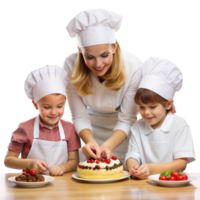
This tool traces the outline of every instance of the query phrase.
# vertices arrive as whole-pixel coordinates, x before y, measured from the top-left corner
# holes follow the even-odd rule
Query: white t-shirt
[[[91,73],[92,86],[91,91],[95,93],[95,95],[89,95],[82,97],[77,94],[73,85],[70,82],[67,87],[67,96],[68,102],[72,115],[73,124],[74,124],[76,132],[79,134],[81,130],[86,129],[92,130],[92,125],[103,127],[114,130],[119,129],[124,131],[128,135],[133,124],[137,119],[138,106],[134,103],[134,96],[138,88],[141,78],[141,70],[142,62],[138,58],[127,52],[123,52],[123,56],[125,68],[125,73],[126,77],[124,86],[118,91],[112,91],[105,87],[105,80],[103,83],[99,82],[98,78],[95,74]],[[74,53],[65,59],[64,68],[67,71],[69,80],[70,80],[73,72],[74,64],[78,53]],[[98,115],[102,118],[92,124],[90,119],[87,107],[91,108],[95,115]],[[116,113],[118,117],[117,116],[117,120],[109,121]],[[112,127],[112,123],[115,125]]]
[[[176,159],[181,158],[187,158],[187,163],[191,162],[195,160],[195,155],[194,148],[189,126],[187,124],[183,118],[174,115],[170,112],[166,117],[161,127],[155,130],[142,119],[138,120],[131,128],[131,134],[129,142],[128,151],[126,155],[125,160],[131,157],[137,160],[140,164],[151,163],[160,163],[171,162]]]

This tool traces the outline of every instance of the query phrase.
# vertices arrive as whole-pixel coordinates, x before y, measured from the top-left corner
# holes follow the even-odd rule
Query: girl
[[[35,168],[38,173],[44,173],[48,168],[51,175],[62,175],[63,173],[75,170],[78,163],[78,148],[80,148],[80,140],[75,132],[72,123],[60,120],[64,113],[64,109],[66,100],[66,87],[68,83],[67,78],[67,73],[61,68],[57,66],[46,66],[30,73],[25,82],[25,91],[27,95],[32,101],[35,109],[39,110],[39,116],[29,120],[20,124],[18,128],[13,132],[11,141],[8,147],[8,151],[4,162],[7,167],[18,169],[24,169],[27,167]],[[20,154],[21,152],[21,158],[18,158]]]
[[[136,177],[140,179],[145,179],[152,174],[158,174],[164,171],[171,170],[185,170],[187,163],[191,162],[195,160],[194,155],[195,157],[192,139],[189,127],[183,118],[173,115],[170,111],[173,104],[173,99],[174,93],[180,89],[182,85],[182,74],[178,68],[174,64],[169,61],[156,58],[151,58],[146,61],[142,70],[142,78],[138,89],[134,99],[139,106],[139,111],[143,119],[138,120],[131,128],[131,134],[129,142],[128,151],[125,158],[127,166],[132,177]]]
[[[83,11],[69,22],[67,29],[71,37],[77,36],[78,48],[78,53],[74,53],[65,59],[64,68],[67,71],[70,82],[67,87],[67,92],[68,102],[71,110],[73,122],[77,133],[85,143],[82,149],[83,153],[88,157],[99,158],[102,153],[106,154],[109,159],[112,154],[111,152],[121,160],[124,160],[127,151],[128,141],[127,137],[130,131],[132,124],[136,121],[138,109],[137,105],[132,101],[139,84],[141,76],[141,68],[142,62],[137,58],[129,53],[121,51],[119,44],[115,38],[115,32],[120,28],[122,17],[118,14],[101,9],[93,10]],[[87,159],[82,155],[79,160]]]

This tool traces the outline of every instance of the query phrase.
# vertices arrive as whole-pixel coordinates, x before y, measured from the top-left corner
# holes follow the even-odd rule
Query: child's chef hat
[[[75,37],[77,34],[77,39],[78,45],[79,47],[83,47],[101,44],[114,44],[115,42],[115,31],[118,31],[120,27],[122,19],[122,16],[118,15],[118,14],[101,9],[95,9],[97,10],[93,10],[83,11],[80,13],[70,21],[66,28],[68,32],[71,37]]]
[[[26,94],[27,94],[28,98],[32,99],[36,102],[37,102],[43,97],[47,95],[56,93],[61,94],[63,94],[66,98],[66,87],[68,83],[67,74],[65,70],[60,67],[52,65],[48,65],[44,67],[43,67],[31,72],[28,76],[26,80],[24,85]]]
[[[142,69],[142,78],[140,83],[139,88],[143,88],[148,89],[158,94],[163,97],[163,98],[168,100],[173,98],[176,91],[180,90],[181,86],[182,86],[183,78],[182,74],[178,67],[174,64],[167,60],[158,58],[152,57],[145,62]]]

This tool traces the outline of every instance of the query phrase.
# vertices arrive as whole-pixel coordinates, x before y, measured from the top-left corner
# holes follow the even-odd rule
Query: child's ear
[[[32,98],[32,102],[36,110],[38,110],[38,106],[37,105]]]
[[[173,99],[169,99],[166,106],[166,109],[169,110],[172,108],[174,102]]]

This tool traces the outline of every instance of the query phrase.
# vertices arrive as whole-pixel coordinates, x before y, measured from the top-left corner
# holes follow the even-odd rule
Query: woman
[[[117,156],[119,160],[124,160],[127,150],[129,133],[131,127],[137,118],[138,108],[134,101],[134,96],[139,84],[141,77],[141,68],[142,62],[134,56],[126,52],[121,52],[120,47],[115,38],[115,33],[120,27],[122,18],[120,15],[102,9],[83,11],[69,22],[67,29],[71,37],[77,36],[78,46],[78,53],[73,54],[66,58],[64,65],[64,69],[66,70],[71,81],[67,88],[67,92],[68,102],[71,110],[73,122],[77,133],[85,143],[82,149],[83,153],[88,157],[99,158],[102,154],[106,154],[109,159],[113,155]],[[80,157],[82,161],[86,158]]]

